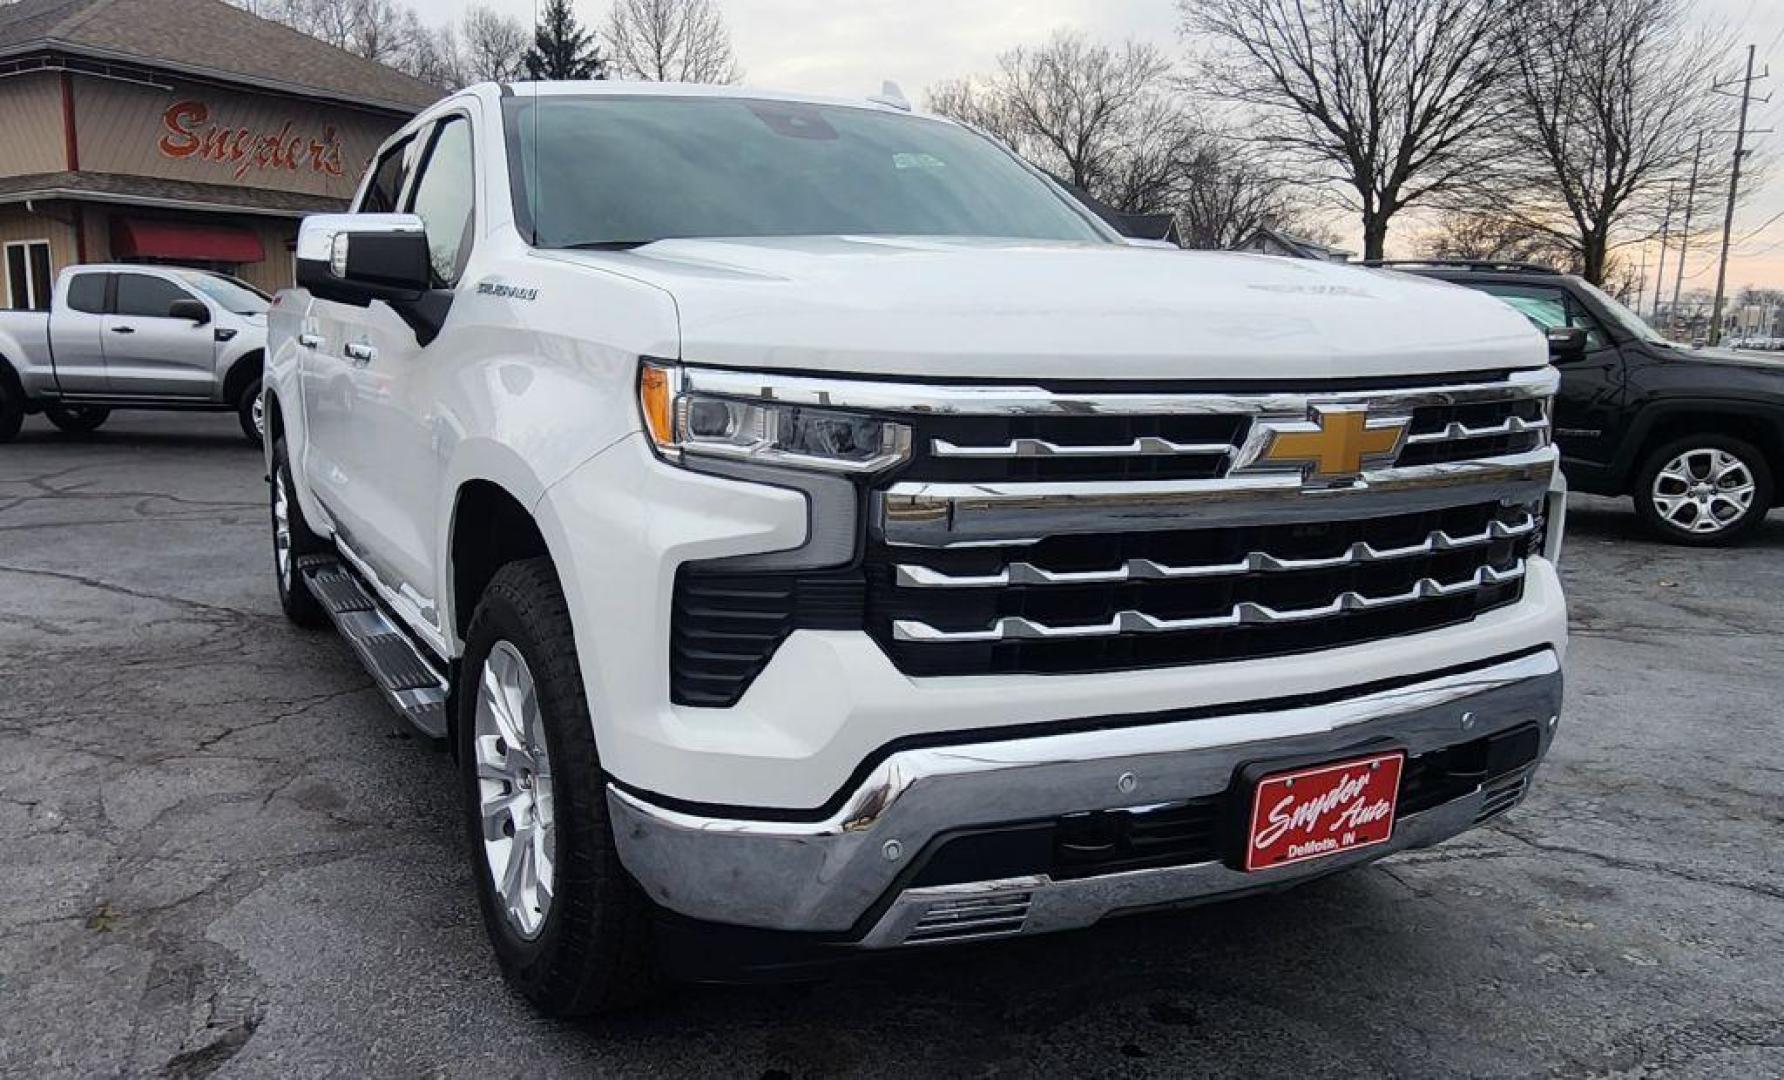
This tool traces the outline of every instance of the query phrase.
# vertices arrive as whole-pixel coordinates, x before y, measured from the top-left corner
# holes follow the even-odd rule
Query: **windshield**
[[[237,279],[213,273],[188,271],[177,274],[183,281],[232,313],[243,315],[258,315],[267,311],[270,302],[266,296],[246,283]]]
[[[1638,315],[1620,302],[1587,281],[1580,279],[1578,285],[1599,303],[1607,316],[1625,333],[1645,342],[1664,345],[1671,344]]]
[[[863,108],[716,97],[549,96],[536,99],[522,95],[506,100],[517,217],[534,225],[536,245],[547,247],[627,247],[667,238],[820,235],[898,235],[1113,242],[1084,210],[991,141],[955,124]]]

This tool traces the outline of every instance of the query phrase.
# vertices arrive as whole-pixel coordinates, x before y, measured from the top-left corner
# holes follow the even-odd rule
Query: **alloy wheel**
[[[480,676],[475,717],[474,748],[482,839],[491,879],[501,907],[512,929],[525,941],[538,937],[549,911],[554,883],[555,824],[551,767],[535,683],[527,663],[513,644],[499,640],[489,653]]]
[[[1740,458],[1718,447],[1703,447],[1684,451],[1668,462],[1656,475],[1650,495],[1654,508],[1663,521],[1685,532],[1701,535],[1720,533],[1742,522],[1751,510],[1757,489],[1752,468]]]
[[[286,492],[288,479],[282,466],[274,475],[272,498],[272,508],[276,571],[281,589],[288,593],[291,585],[292,561],[292,535],[289,505]]]

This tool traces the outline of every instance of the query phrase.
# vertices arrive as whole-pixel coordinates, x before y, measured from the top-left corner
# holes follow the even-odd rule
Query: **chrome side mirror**
[[[317,297],[364,307],[373,300],[414,301],[431,288],[432,280],[428,246],[421,218],[411,214],[330,214],[305,217],[299,232],[296,255],[296,283]]]

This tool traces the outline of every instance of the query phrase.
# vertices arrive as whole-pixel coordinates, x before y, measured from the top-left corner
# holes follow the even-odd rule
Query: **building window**
[[[10,307],[15,310],[49,310],[54,277],[51,272],[50,249],[48,241],[9,242],[4,246],[7,293]]]

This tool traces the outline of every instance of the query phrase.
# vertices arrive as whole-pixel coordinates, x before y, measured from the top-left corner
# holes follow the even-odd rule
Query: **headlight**
[[[911,434],[908,426],[866,415],[771,402],[719,397],[683,391],[678,367],[645,361],[640,370],[639,397],[644,426],[658,452],[673,461],[685,454],[744,460],[766,465],[858,474],[874,473],[901,463],[910,456]]]

